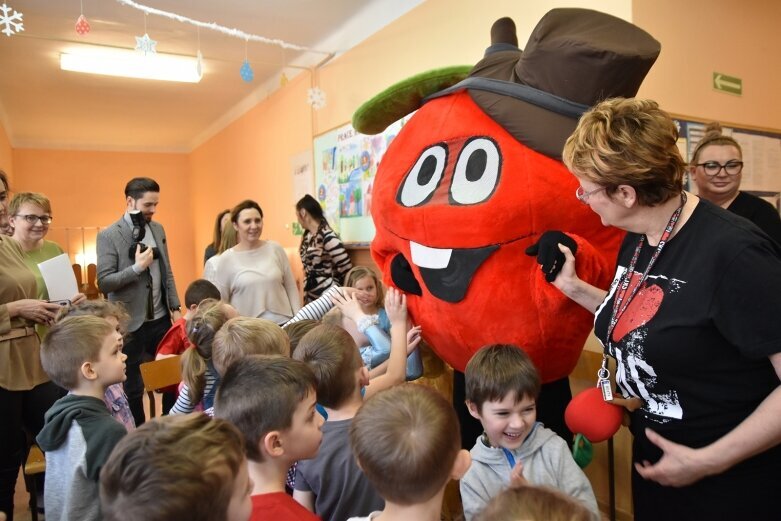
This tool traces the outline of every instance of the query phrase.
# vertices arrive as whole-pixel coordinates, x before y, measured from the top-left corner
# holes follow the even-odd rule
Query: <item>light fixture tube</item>
[[[103,75],[144,79],[196,83],[200,82],[202,75],[198,73],[197,62],[196,58],[157,53],[145,55],[139,52],[119,49],[76,49],[60,53],[60,66],[62,70]]]

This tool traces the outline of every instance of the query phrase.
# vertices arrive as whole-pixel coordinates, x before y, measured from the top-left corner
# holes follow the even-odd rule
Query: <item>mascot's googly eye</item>
[[[451,202],[455,204],[466,205],[481,203],[490,197],[495,190],[498,183],[501,167],[501,154],[497,145],[494,141],[486,137],[478,137],[472,139],[465,144],[458,158],[453,175],[450,193]]]
[[[398,202],[407,207],[418,206],[428,201],[432,196],[442,180],[444,170],[447,163],[447,146],[441,143],[429,147],[423,151],[417,161],[404,180],[397,197]]]

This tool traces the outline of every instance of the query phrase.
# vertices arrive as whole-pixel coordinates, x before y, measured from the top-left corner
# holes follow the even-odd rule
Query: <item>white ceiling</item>
[[[328,57],[325,53],[284,51],[278,46],[249,42],[247,52],[256,78],[249,84],[242,81],[238,73],[245,56],[245,41],[213,31],[200,29],[200,48],[204,58],[204,76],[200,83],[192,84],[118,78],[60,71],[59,53],[70,47],[88,44],[134,49],[136,36],[144,35],[145,13],[114,0],[82,0],[84,12],[92,30],[82,38],[73,29],[80,12],[80,0],[1,0],[23,15],[24,31],[10,37],[0,34],[0,119],[14,147],[111,150],[190,151],[279,86],[282,67],[291,79],[299,70],[290,65],[310,67]],[[424,0],[136,0],[140,4],[206,22],[339,55]],[[157,43],[157,52],[194,56],[199,48],[196,26],[149,14],[146,18],[146,31]]]

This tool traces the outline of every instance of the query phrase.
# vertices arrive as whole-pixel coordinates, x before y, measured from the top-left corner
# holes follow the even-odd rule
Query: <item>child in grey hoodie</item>
[[[69,390],[69,394],[57,401],[45,414],[45,425],[35,440],[46,455],[45,502],[46,520],[51,521],[96,521],[101,519],[98,483],[100,471],[114,447],[127,432],[126,428],[114,419],[103,401],[106,387],[125,380],[125,361],[127,356],[122,353],[122,337],[106,319],[94,316],[74,316],[63,319],[50,329],[41,346],[41,361],[43,368],[55,383]]]
[[[536,402],[540,389],[540,377],[530,358],[519,347],[508,345],[485,346],[474,355],[467,365],[465,373],[467,406],[471,415],[480,421],[484,430],[471,451],[473,464],[460,483],[465,519],[469,521],[483,509],[490,499],[508,487],[527,484],[551,486],[581,501],[595,516],[599,515],[595,497],[589,481],[574,461],[566,442],[536,420]]]

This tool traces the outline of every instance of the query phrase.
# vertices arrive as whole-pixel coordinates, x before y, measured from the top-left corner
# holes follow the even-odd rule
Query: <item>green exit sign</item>
[[[737,95],[742,95],[742,80],[739,78],[716,72],[713,72],[713,88],[716,90]]]

